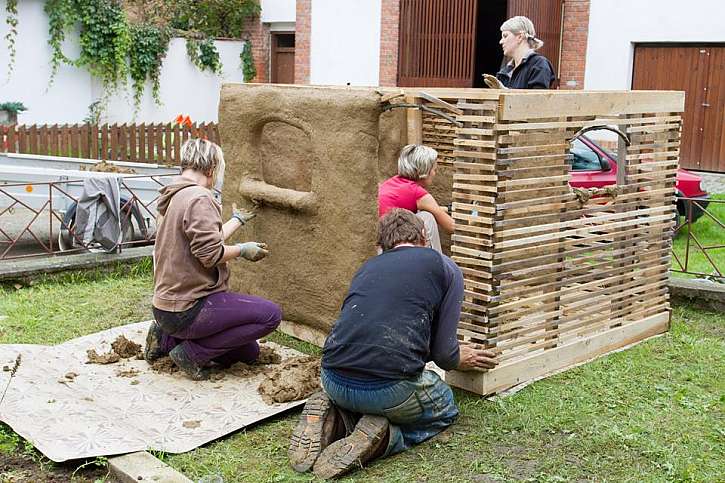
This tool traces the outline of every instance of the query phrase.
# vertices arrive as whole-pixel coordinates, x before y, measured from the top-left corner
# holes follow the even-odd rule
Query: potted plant
[[[19,112],[27,111],[27,108],[20,102],[5,102],[0,104],[0,125],[8,125],[17,124],[17,116]]]

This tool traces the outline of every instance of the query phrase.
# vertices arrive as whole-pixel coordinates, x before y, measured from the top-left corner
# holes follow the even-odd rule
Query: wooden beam
[[[510,121],[522,121],[535,119],[570,116],[617,116],[624,114],[671,112],[684,112],[685,93],[681,91],[645,91],[579,92],[565,92],[553,93],[548,91],[536,92],[520,92],[502,93],[499,114],[500,119]]]
[[[282,320],[279,326],[279,330],[284,333],[293,337],[309,343],[319,347],[323,347],[327,334],[318,329],[295,322],[284,320]]]
[[[407,144],[422,144],[423,135],[422,134],[423,125],[422,112],[420,109],[414,109],[410,108],[406,109],[407,127]],[[408,103],[415,104],[415,98],[410,96],[406,96],[405,101]]]
[[[457,115],[463,115],[464,111],[463,110],[428,93],[424,92],[420,92],[419,94],[421,98],[438,106],[442,108],[450,111]]]
[[[468,372],[452,371],[446,373],[445,379],[450,385],[482,395],[487,395],[499,392],[528,381],[546,376],[640,341],[669,330],[670,312],[663,312],[635,322],[602,332],[525,357],[507,362],[487,372],[467,371]]]

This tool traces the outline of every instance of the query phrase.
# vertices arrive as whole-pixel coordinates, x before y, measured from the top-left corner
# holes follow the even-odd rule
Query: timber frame
[[[678,161],[684,93],[673,92],[449,91],[429,89],[421,97],[406,91],[407,97],[427,104],[433,95],[463,111],[455,116],[463,127],[447,125],[422,113],[421,141],[443,152],[443,161],[454,164],[452,216],[457,223],[450,254],[464,273],[465,293],[458,333],[459,339],[495,350],[499,364],[493,371],[448,372],[445,379],[452,385],[486,396],[547,375],[668,330],[670,318],[667,283],[675,205],[674,185]],[[632,142],[619,142],[618,187],[601,196],[582,197],[569,187],[568,149],[572,138],[582,127],[616,125]]]
[[[667,284],[675,209],[675,177],[678,166],[684,93],[671,91],[532,91],[426,88],[378,88],[382,106],[398,103],[423,105],[430,109],[407,109],[407,142],[422,143],[439,150],[439,162],[453,167],[452,215],[456,222],[450,254],[464,273],[465,292],[458,332],[459,340],[482,345],[497,353],[498,367],[489,371],[449,372],[445,378],[450,384],[485,396],[546,376],[669,330],[670,315],[669,296]],[[619,142],[617,188],[583,194],[570,188],[567,158],[572,137],[584,127],[614,125],[630,142]],[[442,111],[459,122],[459,126],[434,113]]]

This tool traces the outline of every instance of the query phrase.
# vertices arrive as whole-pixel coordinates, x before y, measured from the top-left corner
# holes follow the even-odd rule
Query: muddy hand
[[[500,80],[494,76],[489,74],[484,74],[483,77],[484,77],[484,81],[489,88],[496,89],[506,89],[506,87],[502,84]]]
[[[256,262],[266,257],[270,253],[268,252],[266,243],[250,242],[236,244],[240,249],[240,256],[250,261]]]
[[[237,203],[232,203],[232,218],[236,218],[243,226],[248,221],[255,217],[257,214],[252,211],[247,211],[243,209],[239,209],[236,204]]]
[[[462,343],[460,345],[460,356],[458,369],[464,371],[476,368],[483,369],[493,369],[497,364],[497,355],[494,351],[483,349],[478,344]]]

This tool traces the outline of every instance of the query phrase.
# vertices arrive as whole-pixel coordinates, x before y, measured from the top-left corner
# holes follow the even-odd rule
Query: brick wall
[[[296,0],[295,52],[295,84],[309,84],[310,78],[310,47],[311,25],[311,4],[312,0]]]
[[[252,45],[252,53],[257,73],[256,77],[251,81],[257,83],[265,83],[269,81],[270,45],[270,39],[269,26],[262,23],[261,18],[257,17],[249,20],[245,29],[245,37],[249,38]]]
[[[561,55],[560,84],[560,89],[583,89],[586,59],[589,20],[590,0],[564,0],[563,38]]]
[[[381,0],[381,31],[380,54],[379,86],[397,86],[398,54],[400,0]]]

